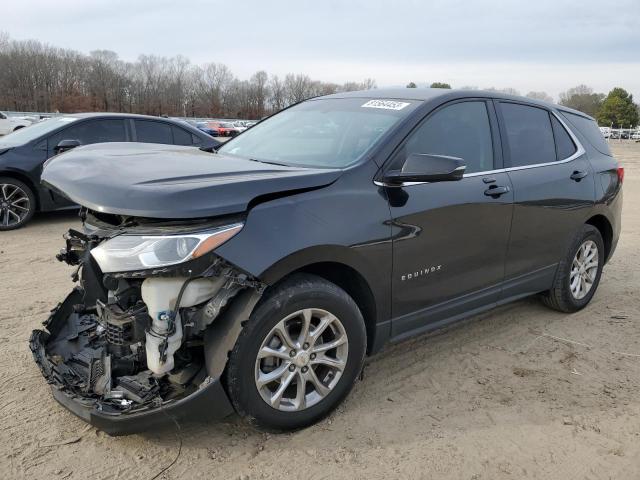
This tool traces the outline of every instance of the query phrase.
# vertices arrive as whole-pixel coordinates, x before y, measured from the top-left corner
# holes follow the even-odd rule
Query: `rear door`
[[[393,224],[393,276],[392,280],[393,314],[392,335],[397,338],[451,317],[497,301],[504,274],[504,266],[512,209],[512,192],[507,174],[501,171],[502,159],[497,124],[491,101],[476,99],[446,104],[429,115],[408,137],[393,156],[391,168],[396,168],[411,153],[448,155],[462,158],[467,167],[464,179],[457,181],[406,184],[398,187],[386,187]]]
[[[170,145],[174,143],[172,130],[170,124],[163,122],[148,120],[136,120],[133,121],[135,134],[134,137],[135,142],[166,144]]]
[[[551,111],[537,106],[497,100],[497,109],[500,119],[506,168],[514,190],[514,210],[506,264],[503,298],[535,293],[549,288],[554,277],[557,264],[564,255],[571,241],[591,209],[594,201],[594,183],[592,171],[584,150],[561,118]]]

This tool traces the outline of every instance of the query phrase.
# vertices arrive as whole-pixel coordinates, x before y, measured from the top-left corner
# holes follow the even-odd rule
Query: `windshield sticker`
[[[392,110],[401,110],[411,103],[388,100],[370,100],[360,107],[367,108],[376,108]]]

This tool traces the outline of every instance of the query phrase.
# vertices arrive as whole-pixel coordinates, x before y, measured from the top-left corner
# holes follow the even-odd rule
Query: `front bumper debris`
[[[84,291],[77,286],[54,310],[44,324],[44,330],[34,330],[29,343],[33,356],[47,382],[51,385],[54,397],[58,402],[77,416],[99,429],[111,435],[120,435],[141,432],[155,427],[193,420],[215,420],[223,418],[231,414],[233,409],[219,378],[212,378],[201,371],[202,381],[184,396],[177,396],[167,399],[151,392],[147,401],[138,403],[120,399],[112,399],[108,400],[94,393],[86,393],[84,384],[78,378],[77,372],[69,368],[68,360],[73,357],[77,357],[87,350],[87,331],[95,327],[89,318],[78,317],[77,306],[83,304]],[[93,372],[89,372],[89,377],[93,378]]]

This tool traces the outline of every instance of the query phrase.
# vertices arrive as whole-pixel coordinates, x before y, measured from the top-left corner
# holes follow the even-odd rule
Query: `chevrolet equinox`
[[[82,146],[48,160],[41,177],[46,187],[81,206],[82,228],[69,230],[58,259],[76,266],[73,290],[31,336],[30,348],[57,401],[81,418],[110,434],[134,433],[171,420],[219,418],[235,412],[257,426],[273,430],[297,429],[317,422],[344,399],[359,376],[365,356],[377,352],[385,344],[438,328],[505,303],[537,293],[550,308],[569,313],[585,308],[595,293],[605,264],[612,256],[619,236],[623,174],[593,118],[561,106],[489,92],[430,89],[404,89],[345,93],[315,98],[290,107],[237,136],[213,153],[180,146],[115,143]]]

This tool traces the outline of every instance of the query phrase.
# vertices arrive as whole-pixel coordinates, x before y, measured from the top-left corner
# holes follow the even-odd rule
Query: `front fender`
[[[250,210],[243,230],[216,250],[216,254],[268,285],[272,285],[290,273],[314,264],[329,262],[342,264],[356,271],[368,285],[375,299],[378,323],[389,319],[391,314],[390,295],[392,264],[391,224],[388,204],[383,192],[370,181],[359,181],[346,174],[332,185],[321,189],[276,199],[256,206]],[[372,178],[374,172],[367,172],[366,177]]]

